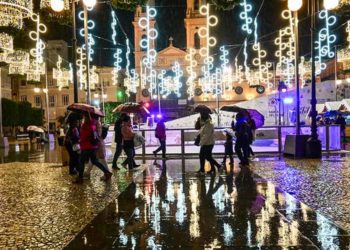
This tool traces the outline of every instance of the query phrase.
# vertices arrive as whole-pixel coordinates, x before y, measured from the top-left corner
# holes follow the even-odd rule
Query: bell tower
[[[205,27],[206,25],[206,18],[201,15],[199,11],[201,6],[207,3],[206,2],[205,0],[187,0],[187,6],[185,22],[186,34],[186,45],[187,49],[192,48],[199,49],[204,46],[206,45],[206,39],[200,38],[198,32],[201,27]]]
[[[141,27],[140,28],[139,22],[141,18],[143,18],[147,17],[146,8],[147,7],[144,7],[138,6],[135,12],[134,21],[133,20],[134,32],[134,45],[135,51],[134,49],[135,61],[135,68],[136,72],[140,72],[141,62],[146,50],[141,47],[140,43],[142,39],[147,37],[146,32],[146,30]],[[154,28],[156,24],[156,20],[154,18],[150,18],[150,24],[149,22],[150,28]],[[155,40],[153,40],[149,45],[150,49],[155,49],[156,45]],[[151,0],[147,2],[150,7],[154,6],[154,0]]]

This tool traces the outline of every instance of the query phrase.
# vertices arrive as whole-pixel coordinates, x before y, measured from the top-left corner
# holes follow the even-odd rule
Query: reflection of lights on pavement
[[[198,238],[200,236],[200,232],[199,223],[200,217],[198,211],[199,206],[200,206],[198,190],[198,186],[196,182],[195,181],[191,181],[190,183],[189,192],[189,197],[191,204],[190,224],[190,229],[189,227],[191,237],[196,238]]]
[[[15,152],[20,152],[20,148],[18,144],[15,146]]]
[[[223,228],[224,233],[223,238],[224,236],[224,241],[226,245],[230,245],[232,242],[233,238],[234,234],[233,236],[233,231],[230,225],[226,223],[224,223]]]

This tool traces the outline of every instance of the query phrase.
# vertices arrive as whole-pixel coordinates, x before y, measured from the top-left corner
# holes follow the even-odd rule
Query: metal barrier
[[[253,149],[256,153],[273,153],[281,155],[283,152],[286,135],[295,134],[295,126],[267,126],[256,130],[256,139],[252,145]],[[194,145],[194,139],[198,132],[192,128],[180,128],[178,129],[167,129],[167,155],[180,155],[183,157],[191,155],[197,155],[199,152],[199,147]],[[322,143],[322,147],[323,151],[327,152],[341,150],[341,140],[340,125],[331,125],[329,126],[322,126],[318,127],[319,138]],[[136,149],[136,154],[142,156],[152,155],[154,150],[159,146],[158,139],[155,138],[154,133],[155,128],[151,128],[138,130],[146,139],[146,143],[141,147]],[[224,130],[225,128],[215,128],[215,135],[216,143],[214,147],[213,154],[224,154],[224,143],[225,139]],[[310,134],[310,126],[301,126],[301,134]]]

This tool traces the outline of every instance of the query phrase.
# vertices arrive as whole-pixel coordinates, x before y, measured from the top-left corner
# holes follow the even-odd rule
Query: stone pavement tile
[[[325,156],[320,160],[298,160],[288,159],[265,161],[263,160],[254,162],[252,165],[253,170],[262,177],[273,183],[281,189],[287,192],[296,199],[299,200],[313,209],[325,215],[331,219],[337,224],[345,228],[350,232],[350,159],[343,155],[333,155],[329,156]]]
[[[67,245],[66,249],[154,248],[162,248],[167,249],[180,248],[203,249],[201,248],[222,249],[315,249],[322,244],[313,238],[314,242],[301,233],[298,229],[298,219],[287,218],[276,209],[280,201],[290,200],[290,198],[282,197],[285,193],[279,190],[273,185],[258,177],[255,185],[248,174],[230,173],[219,176],[205,177],[199,177],[194,173],[196,164],[192,162],[186,162],[184,169],[192,169],[188,172],[182,172],[179,166],[180,161],[173,161],[168,163],[166,168],[155,167],[151,166],[141,175],[112,203],[79,233],[75,239]],[[333,246],[347,247],[350,243],[344,241],[333,242]]]
[[[112,201],[128,186],[134,175],[124,172],[117,172],[109,183],[105,183],[99,180],[101,173],[98,169],[93,169],[90,180],[85,181],[83,185],[75,185],[71,183],[72,179],[67,173],[68,169],[59,166],[55,164],[35,163],[9,163],[0,165],[0,195],[1,199],[0,208],[0,249],[2,246],[18,248],[45,248],[56,249],[61,248],[65,245],[90,221]]]

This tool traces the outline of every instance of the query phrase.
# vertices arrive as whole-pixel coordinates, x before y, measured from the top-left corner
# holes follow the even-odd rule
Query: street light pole
[[[76,63],[77,57],[77,47],[76,28],[76,10],[75,12],[76,6],[76,1],[74,0],[72,0],[72,25],[73,23],[72,32],[72,56],[73,61],[72,65],[73,75],[73,81],[74,99],[74,103],[78,103],[79,102],[78,91],[78,86],[77,67]]]
[[[306,151],[309,157],[316,158],[320,158],[322,154],[321,142],[318,139],[317,127],[316,118],[317,114],[316,107],[317,102],[316,95],[316,76],[315,53],[315,42],[316,20],[315,16],[316,12],[316,0],[311,0],[311,7],[310,5],[311,14],[310,12],[311,18],[311,54],[312,66],[311,70],[312,74],[311,95],[311,136],[307,142]]]
[[[298,22],[299,24],[298,16],[298,12],[294,10],[294,25],[295,53],[295,74],[296,94],[296,135],[300,135],[300,89],[299,70],[299,27]]]
[[[90,48],[88,40],[88,11],[86,6],[84,4],[84,37],[85,41],[86,59],[86,75],[87,93],[87,103],[90,104],[91,104],[91,98],[90,79]]]

